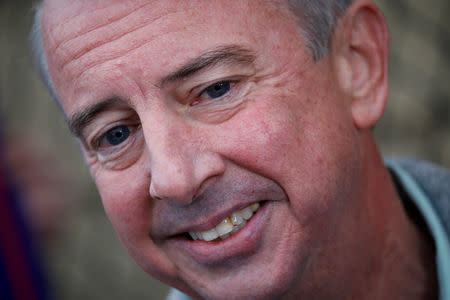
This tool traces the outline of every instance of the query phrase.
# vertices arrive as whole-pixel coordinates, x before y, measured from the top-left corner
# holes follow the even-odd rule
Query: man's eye
[[[118,126],[114,128],[113,128],[106,133],[104,137],[104,141],[111,146],[115,146],[120,144],[126,140],[130,135],[130,128],[127,126]]]
[[[230,90],[231,86],[231,82],[229,81],[223,81],[214,84],[210,86],[204,90],[204,94],[205,94],[210,98],[218,98],[222,96],[228,92]]]

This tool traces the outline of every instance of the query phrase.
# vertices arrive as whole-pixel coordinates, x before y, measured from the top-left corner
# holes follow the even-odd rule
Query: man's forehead
[[[247,30],[242,24],[261,17],[261,12],[268,13],[264,17],[265,21],[274,15],[266,4],[276,2],[259,2],[252,0],[235,0],[230,8],[227,1],[221,0],[165,1],[97,0],[80,0],[76,1],[64,0],[47,0],[44,5],[43,20],[43,37],[48,53],[58,58],[57,67],[61,68],[71,60],[77,59],[86,53],[105,44],[121,39],[131,32],[135,33],[150,25],[151,30],[147,30],[142,39],[150,39],[149,34],[156,36],[163,35],[167,32],[174,31],[182,32],[192,30],[192,24],[201,29],[210,27],[210,22],[214,21],[220,25],[231,26],[239,17],[241,22],[241,28],[234,33],[237,37]],[[206,11],[215,14],[215,21],[211,17],[207,20],[203,17],[198,17]],[[266,9],[257,9],[258,6],[266,6]],[[126,41],[133,43],[139,43],[136,41]],[[170,24],[171,28],[166,27]]]
[[[69,40],[81,34],[98,29],[106,25],[120,20],[146,5],[150,5],[151,1],[106,0],[102,1],[96,0],[45,0],[43,6],[43,17],[42,21],[43,25],[44,33],[50,37],[50,49],[62,44],[65,40]]]
[[[45,0],[43,5],[44,11],[45,27],[49,28],[57,36],[64,36],[69,31],[81,32],[88,28],[92,30],[100,27],[104,24],[113,22],[121,19],[146,6],[150,6],[153,15],[162,15],[171,10],[170,7],[177,7],[181,10],[195,9],[200,8],[206,4],[218,5],[217,10],[222,9],[220,4],[229,6],[229,0],[192,0],[188,1],[168,0]],[[233,0],[233,6],[237,7],[250,6],[263,3],[278,9],[288,3],[283,0],[269,0],[262,2],[255,0]]]
[[[127,53],[133,48],[139,48],[148,41],[168,30],[174,30],[162,27],[156,28],[155,23],[166,21],[168,16],[174,19],[177,11],[182,12],[189,11],[189,3],[185,2],[169,7],[169,1],[131,1],[127,0],[101,1],[82,0],[76,1],[63,0],[59,1],[48,0],[45,4],[43,14],[43,37],[50,66],[52,72],[69,72],[70,76],[78,77],[92,66],[97,65],[110,61]],[[183,26],[183,22],[187,21],[175,20],[172,25]],[[103,49],[109,49],[106,53]]]
[[[275,1],[235,0],[231,6],[227,0],[192,0],[188,1],[168,0],[145,1],[123,0],[80,0],[76,1],[64,0],[46,0],[43,13],[43,37],[50,72],[60,98],[71,102],[78,98],[80,92],[89,99],[96,97],[110,97],[102,94],[117,93],[109,90],[117,88],[111,83],[122,78],[135,82],[145,81],[149,88],[163,78],[184,64],[205,52],[225,46],[234,45],[242,46],[258,54],[258,63],[267,62],[262,54],[280,50],[277,45],[288,36],[293,34],[297,35],[298,29],[291,18],[286,18],[286,9]],[[294,45],[290,45],[279,53],[283,58]]]

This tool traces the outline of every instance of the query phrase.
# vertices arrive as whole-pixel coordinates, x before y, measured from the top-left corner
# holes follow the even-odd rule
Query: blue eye
[[[105,138],[108,143],[113,146],[115,146],[120,144],[126,140],[129,136],[130,135],[130,131],[129,127],[125,126],[120,126],[113,128],[106,133]]]
[[[231,83],[228,81],[223,81],[214,84],[205,89],[205,93],[211,98],[218,98],[222,96],[227,93],[230,89],[231,87]]]

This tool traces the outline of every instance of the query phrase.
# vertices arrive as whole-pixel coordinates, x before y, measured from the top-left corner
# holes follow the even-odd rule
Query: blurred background
[[[19,170],[16,180],[28,190],[26,209],[36,225],[34,230],[39,239],[46,267],[57,299],[163,299],[168,288],[155,281],[138,268],[121,247],[103,211],[100,200],[79,152],[77,142],[72,138],[60,112],[31,68],[28,46],[28,36],[32,20],[32,1],[0,0],[0,108],[7,147],[5,154],[15,170]],[[450,168],[450,17],[450,2],[446,0],[377,0],[388,20],[392,34],[390,71],[391,93],[387,111],[375,131],[380,146],[385,155],[400,154],[423,158]]]

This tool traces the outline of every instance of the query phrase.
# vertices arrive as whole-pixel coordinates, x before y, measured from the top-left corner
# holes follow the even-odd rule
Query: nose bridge
[[[195,176],[195,162],[197,153],[196,148],[197,143],[193,140],[192,130],[187,121],[181,117],[166,111],[159,110],[152,112],[141,120],[148,151],[149,153],[149,166],[151,178],[149,190],[150,196],[155,199],[163,199],[175,201],[185,204],[189,204],[192,200],[198,188],[201,184],[202,179]]]

